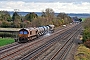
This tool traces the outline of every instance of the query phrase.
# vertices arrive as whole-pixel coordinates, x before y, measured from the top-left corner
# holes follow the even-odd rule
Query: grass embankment
[[[75,60],[90,60],[90,49],[86,47],[85,47],[82,43],[79,47],[77,52],[75,56]]]
[[[0,38],[0,46],[2,46],[13,43],[15,42],[14,39],[10,38]]]
[[[85,21],[86,18],[81,18],[83,22],[84,21]]]

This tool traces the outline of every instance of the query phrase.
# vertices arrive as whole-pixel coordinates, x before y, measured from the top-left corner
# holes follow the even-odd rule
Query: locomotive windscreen
[[[19,34],[23,34],[23,31],[20,31]]]
[[[23,34],[28,34],[28,32],[26,31],[24,31]]]
[[[24,29],[23,29],[19,31],[19,34],[28,34],[28,31]]]

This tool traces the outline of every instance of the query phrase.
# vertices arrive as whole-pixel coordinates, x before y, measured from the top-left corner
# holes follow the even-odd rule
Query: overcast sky
[[[50,8],[54,10],[54,12],[58,12],[73,13],[90,13],[90,0],[0,0],[0,10],[14,11],[14,9],[18,9],[19,11],[32,12],[41,12],[45,10],[46,8]]]

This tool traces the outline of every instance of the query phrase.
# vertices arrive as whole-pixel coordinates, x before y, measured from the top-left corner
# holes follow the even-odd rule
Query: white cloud
[[[54,12],[59,12],[72,13],[90,13],[90,3],[86,2],[80,3],[81,4],[71,3],[61,3],[57,2],[49,3],[42,3],[36,2],[38,3],[32,2],[26,2],[28,3],[21,1],[16,2],[18,1],[1,1],[0,4],[0,10],[3,10],[14,11],[14,9],[19,9],[21,11],[36,12],[41,12],[47,8],[50,8],[54,10]]]

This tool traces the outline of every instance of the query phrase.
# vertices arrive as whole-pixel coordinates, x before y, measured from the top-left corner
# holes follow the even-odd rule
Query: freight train
[[[48,33],[50,33],[54,32],[54,30],[55,26],[53,25],[46,25],[48,26],[36,27],[24,28],[20,29],[19,32],[19,37],[18,41],[21,42],[26,42],[32,40],[34,39],[32,38],[37,38]]]

